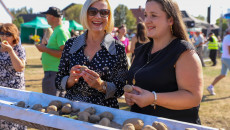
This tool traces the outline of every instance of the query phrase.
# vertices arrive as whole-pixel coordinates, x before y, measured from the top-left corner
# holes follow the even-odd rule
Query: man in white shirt
[[[197,53],[201,61],[203,67],[205,67],[205,64],[203,60],[203,50],[204,38],[201,31],[197,31],[195,34],[195,40],[194,38],[195,42],[194,45],[196,48]]]
[[[211,95],[215,95],[214,89],[214,85],[218,82],[225,77],[226,77],[227,73],[230,69],[230,26],[226,31],[226,35],[223,40],[222,47],[223,53],[221,59],[222,65],[221,74],[215,78],[211,85],[207,88],[207,89]]]

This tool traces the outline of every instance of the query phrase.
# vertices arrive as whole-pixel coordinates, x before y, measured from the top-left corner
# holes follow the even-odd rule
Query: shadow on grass
[[[230,98],[230,96],[218,98],[213,99],[209,99],[207,98],[214,95],[205,95],[202,97],[202,101],[200,102],[206,102],[213,101],[226,99]]]
[[[42,65],[26,65],[26,68],[42,68]]]
[[[36,81],[41,81],[43,79],[33,79],[29,80],[24,80],[28,82],[31,81],[29,82]]]

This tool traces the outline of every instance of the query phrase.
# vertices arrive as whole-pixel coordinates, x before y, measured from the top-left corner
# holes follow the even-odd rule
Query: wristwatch
[[[107,86],[107,82],[103,81],[102,85],[102,89],[101,89],[97,91],[102,92],[106,91]]]

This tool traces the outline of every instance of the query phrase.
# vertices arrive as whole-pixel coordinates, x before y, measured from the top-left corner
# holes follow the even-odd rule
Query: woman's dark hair
[[[168,18],[172,17],[173,19],[174,24],[172,25],[172,29],[173,35],[181,39],[188,41],[190,41],[186,30],[186,27],[182,19],[182,15],[178,5],[174,0],[147,0],[146,3],[148,2],[152,2],[153,1],[158,3],[162,6],[162,10],[165,12],[166,12]]]
[[[137,24],[137,31],[136,36],[138,40],[143,41],[147,41],[148,37],[147,36],[146,27],[144,23],[140,22]]]
[[[8,32],[12,33],[13,39],[14,37],[13,44],[19,44],[19,32],[17,26],[13,24],[9,23],[4,23],[6,24],[2,24],[0,28],[0,32]]]

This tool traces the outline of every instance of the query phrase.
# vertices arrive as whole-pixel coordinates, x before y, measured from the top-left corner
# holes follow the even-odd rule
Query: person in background
[[[0,37],[1,41],[0,48],[0,86],[9,88],[25,90],[25,84],[24,73],[26,57],[25,50],[20,44],[19,46],[19,32],[17,28],[14,24],[8,23],[4,23],[0,28]],[[21,125],[2,120],[0,120],[0,129],[18,129],[22,130],[26,129],[26,127]]]
[[[127,104],[131,106],[131,111],[139,113],[172,119],[191,123],[200,124],[199,114],[199,105],[201,101],[203,92],[203,75],[201,63],[193,45],[189,42],[189,38],[177,3],[173,0],[147,0],[145,10],[145,23],[147,30],[147,35],[150,39],[150,42],[141,46],[134,51],[135,57],[128,74],[128,84],[132,85],[137,94],[125,92],[125,99]]]
[[[117,98],[122,96],[124,92],[122,87],[125,85],[127,76],[128,68],[126,57],[125,48],[123,44],[113,38],[111,34],[114,24],[112,11],[108,0],[86,0],[81,11],[80,18],[81,23],[86,30],[85,33],[77,37],[72,38],[67,41],[65,48],[63,52],[56,79],[56,85],[57,89],[62,90],[66,90],[65,98],[75,101],[79,101],[91,103],[110,107],[115,108],[119,108]]]
[[[51,37],[52,33],[53,33],[53,29],[51,28],[47,28],[45,31],[44,36],[43,36],[41,44],[47,45],[50,37]]]
[[[134,53],[135,48],[137,48],[142,45],[148,42],[149,42],[149,40],[147,36],[147,31],[145,26],[143,22],[139,22],[137,25],[137,32],[135,36],[133,37],[132,38],[131,43],[131,47],[130,51],[132,54],[132,58]]]
[[[42,52],[42,63],[44,71],[44,77],[42,81],[42,91],[43,93],[52,95],[57,96],[64,97],[64,92],[57,91],[56,87],[55,86],[55,80],[56,74],[58,71],[58,67],[60,63],[60,60],[65,43],[70,37],[70,33],[69,33],[68,29],[64,28],[64,26],[62,24],[62,18],[61,20],[62,13],[59,8],[54,7],[50,7],[47,11],[42,13],[42,14],[46,14],[46,18],[48,22],[48,24],[52,26],[53,31],[52,35],[50,37],[47,45],[43,44],[39,44],[35,45],[40,52]]]
[[[122,25],[119,27],[118,28],[117,32],[119,33],[115,36],[117,37],[114,37],[115,39],[121,41],[125,46],[126,53],[128,53],[130,51],[130,47],[129,40],[126,36],[125,38],[127,31],[126,25],[122,24],[124,25]]]
[[[129,40],[126,36],[125,38],[127,31],[126,25],[122,24],[124,25],[121,25],[120,28],[119,26],[117,31],[118,33],[114,38],[119,41],[123,43],[125,46],[126,56],[127,54],[128,66],[132,65],[131,64],[131,61],[129,55],[128,54],[130,51],[130,47]]]
[[[214,92],[214,87],[219,81],[225,77],[226,77],[227,74],[230,69],[230,26],[226,31],[226,35],[223,40],[222,45],[222,55],[221,59],[222,65],[221,74],[215,78],[213,82],[212,82],[210,86],[207,87],[208,92],[212,95],[216,95],[215,90]]]
[[[212,62],[213,62],[212,66],[216,66],[217,62],[216,59],[219,46],[217,37],[215,35],[212,31],[209,35],[209,37],[208,42],[209,40],[208,44],[208,48],[210,51],[210,52],[209,56]]]
[[[194,45],[196,48],[197,53],[199,57],[203,67],[205,67],[205,64],[203,60],[203,49],[204,39],[201,31],[196,31],[195,34],[195,39],[194,37],[195,42]]]

